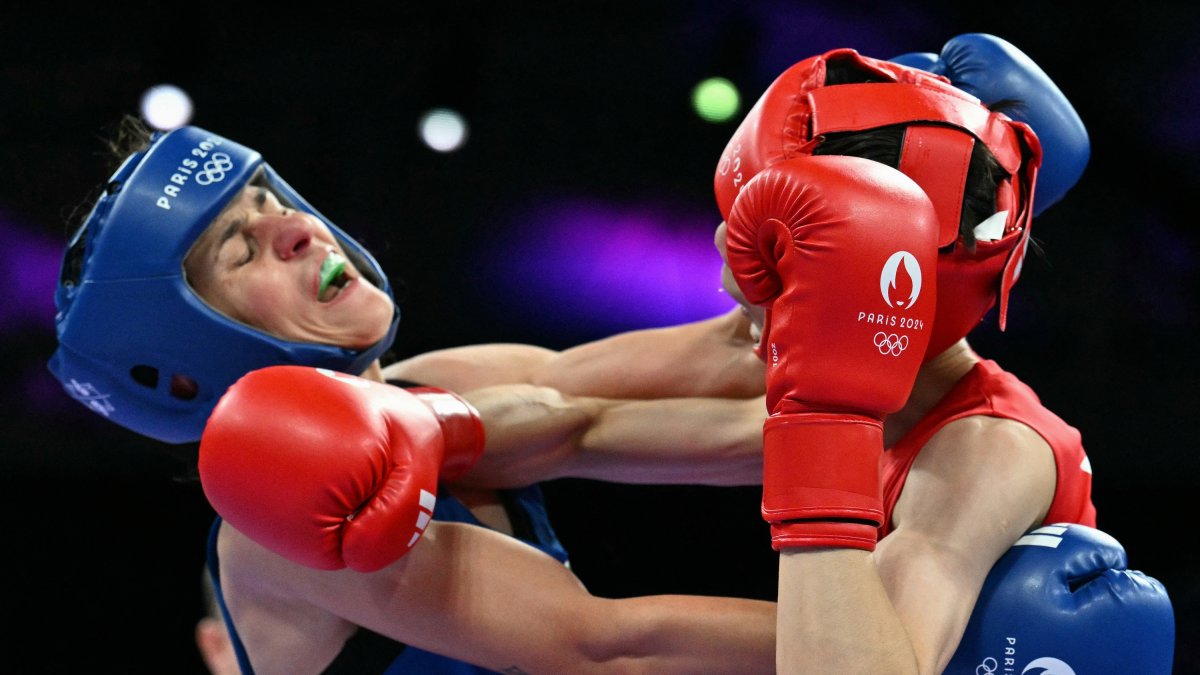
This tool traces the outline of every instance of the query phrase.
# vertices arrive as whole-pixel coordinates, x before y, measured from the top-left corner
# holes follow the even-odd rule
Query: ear
[[[195,630],[195,637],[198,649],[210,672],[214,675],[238,675],[240,671],[228,632],[222,620],[214,617],[204,617],[198,621]]]

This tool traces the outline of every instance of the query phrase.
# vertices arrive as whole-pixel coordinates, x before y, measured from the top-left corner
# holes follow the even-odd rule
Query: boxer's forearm
[[[661,595],[612,601],[615,612],[613,643],[606,647],[614,656],[610,657],[612,662],[629,666],[625,672],[692,673],[747,675],[775,673],[775,639],[776,605],[772,602],[746,599],[673,595]]]
[[[557,353],[538,346],[518,344],[483,344],[437,350],[418,355],[392,364],[382,370],[387,379],[400,380],[462,392],[502,384],[530,383],[533,375]]]
[[[785,550],[780,555],[777,635],[779,674],[784,675],[807,673],[883,673],[916,675],[919,671],[911,642],[889,599],[870,554],[856,549],[806,548]]]
[[[764,414],[762,399],[669,399],[650,401],[625,401],[567,396],[547,387],[514,385],[480,389],[463,395],[478,409],[486,431],[486,448],[475,468],[462,479],[462,483],[483,487],[515,487],[560,477],[576,477],[630,483],[674,483],[728,485],[757,484],[761,479],[761,427]]]
[[[533,377],[532,383],[553,387],[568,394],[619,399],[639,399],[698,396],[744,398],[763,394],[763,365],[753,351],[754,342],[749,333],[750,322],[740,310],[734,309],[718,317],[681,325],[627,332],[569,349],[549,360]]]
[[[591,406],[593,422],[581,437],[565,468],[569,475],[628,483],[659,484],[758,485],[762,477],[762,426],[765,415],[763,398],[749,399],[685,398],[637,401],[584,400],[579,405]]]

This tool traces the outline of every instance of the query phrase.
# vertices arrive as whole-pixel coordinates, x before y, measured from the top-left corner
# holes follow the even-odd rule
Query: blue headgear
[[[155,136],[148,148],[129,157],[110,179],[107,188],[68,245],[55,298],[58,347],[48,366],[69,394],[94,411],[131,430],[172,444],[199,440],[211,410],[230,385],[250,371],[273,365],[304,365],[360,374],[392,344],[400,317],[397,310],[385,338],[364,351],[281,339],[226,317],[197,296],[184,277],[183,261],[194,242],[250,180],[258,175],[290,207],[312,214],[328,226],[359,271],[391,297],[391,289],[383,270],[364,248],[314,209],[269,167],[258,152],[199,128],[185,127]]]

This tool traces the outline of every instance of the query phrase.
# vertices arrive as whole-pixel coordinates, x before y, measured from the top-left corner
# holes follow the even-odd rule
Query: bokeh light
[[[159,130],[171,130],[185,125],[191,120],[194,110],[192,99],[183,89],[171,84],[160,84],[147,89],[141,98],[140,107],[142,118],[152,127]]]
[[[740,105],[740,95],[737,89],[729,79],[718,77],[713,77],[702,81],[694,87],[692,95],[692,104],[695,111],[701,118],[707,121],[717,123],[727,121],[738,112]]]
[[[457,150],[465,143],[468,133],[467,124],[463,116],[456,111],[446,108],[436,108],[424,113],[419,122],[419,132],[422,139],[431,149],[440,152],[451,152]]]

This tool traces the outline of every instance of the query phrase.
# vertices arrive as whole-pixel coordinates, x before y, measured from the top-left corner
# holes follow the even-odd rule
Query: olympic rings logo
[[[196,183],[202,185],[207,185],[221,181],[226,177],[226,173],[233,169],[233,161],[227,153],[219,152],[213,154],[211,158],[203,166],[201,171],[197,174]]]
[[[976,675],[993,675],[996,671],[998,667],[998,663],[997,660],[991,657],[986,657],[981,664],[976,667]]]
[[[899,336],[895,334],[887,334],[881,331],[875,334],[874,339],[874,344],[878,349],[881,354],[886,355],[898,356],[904,352],[909,345],[909,341],[908,336]]]

